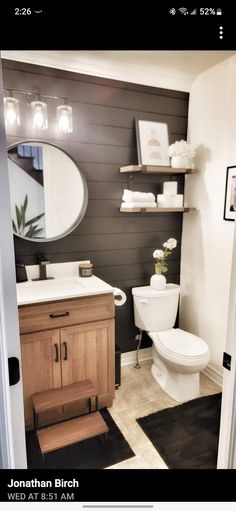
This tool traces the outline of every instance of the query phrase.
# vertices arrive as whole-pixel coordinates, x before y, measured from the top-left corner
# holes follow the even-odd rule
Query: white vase
[[[153,274],[150,280],[150,285],[152,289],[157,290],[161,290],[165,288],[166,286],[166,278],[164,275],[160,274]]]
[[[186,156],[180,155],[176,155],[171,158],[171,167],[174,168],[188,168],[189,162],[189,158]]]

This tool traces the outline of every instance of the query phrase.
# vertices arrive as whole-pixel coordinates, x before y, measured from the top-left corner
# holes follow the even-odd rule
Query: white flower
[[[177,156],[179,155],[186,156],[190,158],[195,156],[195,152],[187,142],[183,140],[179,141],[177,141],[169,146],[167,152],[168,156],[172,157],[173,156]]]
[[[156,273],[160,274],[165,273],[168,271],[168,266],[166,262],[166,258],[173,252],[171,252],[177,245],[177,240],[174,238],[169,238],[165,243],[164,241],[163,246],[165,249],[164,251],[159,249],[157,249],[153,252],[153,256],[158,262],[155,263],[155,269]]]
[[[163,247],[168,248],[166,249],[173,250],[175,247],[176,249],[177,244],[177,240],[174,238],[169,238],[164,244],[163,242]]]
[[[160,260],[161,258],[162,260],[164,256],[164,252],[165,251],[161,250],[158,249],[153,252],[153,257]]]

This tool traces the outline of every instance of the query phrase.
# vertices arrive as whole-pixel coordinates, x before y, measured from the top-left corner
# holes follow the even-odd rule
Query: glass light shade
[[[31,110],[33,118],[33,127],[36,129],[40,130],[44,130],[48,128],[47,106],[46,102],[39,101],[35,101],[31,102]]]
[[[67,105],[61,105],[57,107],[57,122],[58,130],[61,132],[65,133],[69,133],[73,132],[73,126],[72,111],[72,107]]]
[[[6,126],[11,125],[20,125],[20,119],[19,104],[19,100],[10,96],[4,98],[4,106],[5,124]]]

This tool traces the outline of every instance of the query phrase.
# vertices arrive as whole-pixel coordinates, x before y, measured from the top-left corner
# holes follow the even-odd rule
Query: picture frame
[[[168,125],[165,123],[135,119],[136,137],[137,142],[138,160],[138,165],[157,166],[170,166],[170,159],[167,153],[168,148],[169,144]]]
[[[225,192],[224,213],[224,220],[227,220],[234,221],[236,216],[235,214],[236,212],[236,166],[228,166],[227,169],[226,181]]]

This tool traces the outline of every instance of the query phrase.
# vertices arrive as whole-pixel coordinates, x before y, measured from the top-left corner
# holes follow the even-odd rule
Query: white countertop
[[[113,293],[114,288],[95,276],[85,278],[79,277],[70,279],[66,278],[38,281],[30,281],[22,283],[17,283],[17,302],[19,306],[56,300],[61,300],[79,297],[84,297],[101,294]]]
[[[101,294],[113,293],[114,288],[94,275],[90,277],[78,277],[78,266],[79,262],[74,263],[60,263],[49,265],[50,273],[48,270],[48,276],[53,277],[53,279],[37,281],[30,280],[37,277],[38,266],[30,266],[26,267],[27,273],[29,280],[26,282],[16,284],[17,292],[17,300],[18,306],[26,305],[50,301],[57,300],[61,300],[79,297],[83,297]]]

